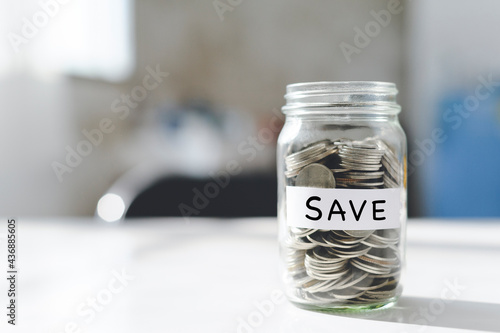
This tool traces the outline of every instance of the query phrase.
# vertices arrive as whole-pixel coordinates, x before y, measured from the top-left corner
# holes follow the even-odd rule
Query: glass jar
[[[406,201],[406,138],[398,120],[399,106],[396,102],[397,89],[394,83],[374,82],[315,82],[287,85],[286,104],[282,110],[287,118],[279,137],[277,155],[279,240],[282,271],[287,296],[292,303],[306,309],[325,311],[353,311],[383,308],[394,305],[402,291],[401,274],[404,261],[405,229],[407,216]]]

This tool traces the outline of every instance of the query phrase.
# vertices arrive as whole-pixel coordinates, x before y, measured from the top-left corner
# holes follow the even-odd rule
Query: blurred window
[[[32,66],[38,70],[55,72],[95,79],[117,82],[125,80],[133,73],[135,60],[134,47],[134,39],[133,0],[75,0],[71,1],[47,0],[24,0],[22,4],[9,2],[0,5],[0,13],[11,13],[8,22],[4,21],[3,28],[8,36],[6,44],[0,46],[7,49],[9,55],[17,62],[21,61],[23,66],[27,65]],[[8,63],[8,59],[3,59],[3,64]]]

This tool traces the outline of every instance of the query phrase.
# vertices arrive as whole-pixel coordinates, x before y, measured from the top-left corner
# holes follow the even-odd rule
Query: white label
[[[305,228],[331,230],[369,230],[399,228],[400,224],[401,188],[377,189],[332,189],[286,186],[287,222],[289,226]]]

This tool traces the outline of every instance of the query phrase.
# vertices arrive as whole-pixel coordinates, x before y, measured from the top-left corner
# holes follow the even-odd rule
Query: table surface
[[[14,329],[6,323],[5,313],[1,315],[0,331],[25,332],[287,332],[405,332],[500,331],[500,220],[409,220],[407,232],[406,272],[403,296],[394,308],[351,317],[318,313],[296,308],[283,298],[278,270],[277,231],[276,219],[270,218],[225,220],[213,219],[164,219],[132,220],[116,226],[102,224],[90,219],[68,219],[53,220],[19,220],[18,324]],[[0,279],[0,303],[5,305],[7,282]],[[1,258],[5,258],[5,231],[0,229]],[[6,272],[6,260],[0,263],[0,268]]]

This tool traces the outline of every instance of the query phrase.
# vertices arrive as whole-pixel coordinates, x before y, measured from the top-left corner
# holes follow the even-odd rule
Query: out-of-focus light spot
[[[100,218],[107,222],[115,222],[121,219],[125,212],[125,204],[122,198],[116,194],[108,193],[101,198],[98,203],[97,208],[97,213]]]

